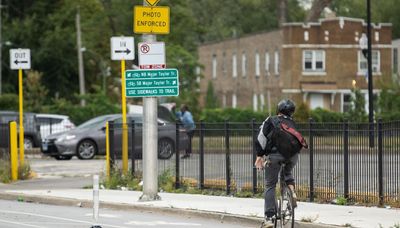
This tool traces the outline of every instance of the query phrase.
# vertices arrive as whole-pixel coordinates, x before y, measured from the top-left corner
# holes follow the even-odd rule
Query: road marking
[[[194,223],[190,223],[174,222],[156,221],[147,222],[145,221],[131,221],[124,224],[128,225],[132,225],[145,226],[149,226],[166,225],[183,226],[185,227],[190,226],[201,226],[201,224]]]
[[[12,224],[23,226],[38,228],[44,228],[41,226],[31,225],[23,223],[22,223],[11,221],[0,219],[0,222]]]
[[[18,214],[32,216],[40,217],[44,218],[60,220],[73,222],[89,224],[93,225],[93,222],[86,221],[80,220],[71,219],[59,217],[52,216],[39,214],[23,212],[14,211],[10,211],[0,210],[0,213],[11,214]],[[126,227],[113,225],[107,224],[101,224],[107,227],[120,228],[128,228]],[[35,225],[34,227],[36,227]]]
[[[121,216],[109,214],[99,214],[99,217],[108,218],[118,218]],[[85,215],[85,216],[90,217],[94,216],[93,215],[93,213],[88,213],[86,214]]]

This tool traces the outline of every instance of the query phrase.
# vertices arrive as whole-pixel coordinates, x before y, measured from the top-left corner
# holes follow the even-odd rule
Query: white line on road
[[[31,225],[23,223],[22,223],[11,221],[0,219],[0,222],[4,223],[13,224],[21,226],[31,227],[38,228],[44,228],[41,226]]]
[[[151,226],[166,225],[183,226],[185,227],[190,226],[201,226],[201,224],[194,223],[190,223],[174,222],[156,221],[147,222],[145,221],[131,221],[124,224],[128,225],[132,225],[145,226]]]
[[[99,214],[99,217],[108,218],[118,218],[121,216],[109,214]],[[93,215],[93,213],[86,213],[85,216],[88,217],[92,217]]]
[[[0,213],[16,214],[32,216],[40,217],[44,218],[60,220],[74,222],[89,224],[93,224],[93,222],[86,221],[80,220],[71,219],[59,217],[44,215],[32,213],[22,212],[14,211],[10,211],[0,210]],[[111,225],[109,224],[101,224],[108,227],[119,228],[127,228],[127,227]],[[33,226],[36,227],[38,226]]]

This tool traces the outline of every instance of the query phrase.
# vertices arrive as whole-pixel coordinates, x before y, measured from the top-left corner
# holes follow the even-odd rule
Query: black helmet
[[[280,101],[277,106],[277,114],[280,113],[281,113],[287,116],[291,117],[295,111],[295,107],[296,109],[294,102],[288,99],[284,99]]]

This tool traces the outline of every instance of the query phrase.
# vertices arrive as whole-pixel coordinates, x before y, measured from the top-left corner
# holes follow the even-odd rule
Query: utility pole
[[[80,18],[80,13],[79,6],[77,12],[76,16],[76,20],[77,40],[77,47],[78,55],[79,75],[79,83],[80,95],[85,95],[85,87],[84,72],[83,57],[81,47],[82,49],[81,38]],[[81,101],[81,105],[83,108],[86,104],[85,100],[82,97]]]
[[[158,141],[157,106],[157,97],[144,97],[143,100],[144,107],[143,114],[143,145],[143,154],[143,193],[139,200],[142,201],[149,201],[158,200],[161,198],[158,194]],[[143,42],[156,42],[156,35],[143,34]],[[146,0],[142,5],[147,6]]]

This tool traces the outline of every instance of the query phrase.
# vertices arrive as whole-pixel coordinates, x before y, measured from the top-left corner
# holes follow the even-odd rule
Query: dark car
[[[39,147],[41,146],[41,142],[40,127],[36,117],[36,113],[25,113],[23,114],[24,130],[24,148],[26,149],[30,149],[35,147]],[[11,111],[0,111],[0,124],[7,124],[11,121],[16,121],[18,126],[19,124],[19,112]]]
[[[114,136],[114,149],[117,155],[121,155],[122,141],[121,143],[122,133],[121,127],[122,119],[122,114],[114,114],[110,115],[105,115],[94,118],[84,123],[73,129],[66,132],[49,135],[43,140],[42,147],[42,153],[60,160],[67,160],[76,155],[79,159],[91,159],[96,155],[104,155],[106,151],[106,134],[105,127],[107,121],[114,121],[115,125]],[[175,153],[176,125],[166,120],[158,119],[158,157],[161,159],[168,159]],[[139,114],[129,114],[127,117],[128,124],[135,120],[135,144],[134,157],[138,158],[142,158],[142,130],[143,116]],[[179,148],[185,149],[188,144],[188,136],[183,128],[180,132],[180,141]],[[131,137],[129,137],[129,151],[131,151],[131,146],[132,144]]]

